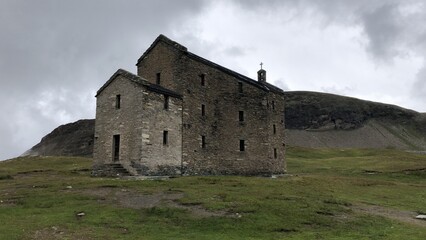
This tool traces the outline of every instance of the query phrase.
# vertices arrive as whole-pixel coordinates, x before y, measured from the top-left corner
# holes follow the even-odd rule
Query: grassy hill
[[[123,179],[90,177],[91,159],[67,157],[26,157],[0,162],[0,239],[426,239],[426,222],[412,218],[417,214],[426,212],[426,155],[419,155],[391,149],[378,150],[289,148],[287,152],[289,175],[273,178],[226,176],[206,177],[200,176],[165,179]]]

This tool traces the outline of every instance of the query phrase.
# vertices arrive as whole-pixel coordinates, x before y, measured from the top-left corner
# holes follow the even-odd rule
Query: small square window
[[[239,147],[240,151],[245,151],[245,140],[240,140],[240,146]]]
[[[161,73],[156,73],[156,84],[158,84],[159,86],[161,79]]]
[[[115,106],[116,109],[120,109],[121,105],[121,95],[116,95],[116,99]]]
[[[165,95],[164,96],[164,109],[167,110],[169,109],[169,96]]]
[[[163,131],[163,145],[167,145],[168,143],[168,131]]]
[[[244,111],[239,111],[239,121],[242,122],[244,121]]]

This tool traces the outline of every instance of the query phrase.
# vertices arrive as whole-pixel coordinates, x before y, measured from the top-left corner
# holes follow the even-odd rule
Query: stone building
[[[258,81],[254,80],[189,52],[185,47],[161,34],[137,61],[137,75],[120,69],[97,91],[97,99],[94,154],[94,175],[128,174],[133,175],[207,175],[216,174],[267,175],[284,173],[286,169],[284,134],[284,98],[282,90],[266,82],[266,71],[262,69],[258,71]]]

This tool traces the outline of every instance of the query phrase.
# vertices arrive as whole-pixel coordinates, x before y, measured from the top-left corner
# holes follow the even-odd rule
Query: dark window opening
[[[202,148],[206,148],[206,137],[204,136],[202,136],[202,137],[201,141],[202,139],[201,146]]]
[[[205,74],[201,74],[200,76],[201,86],[205,86]]]
[[[169,109],[169,96],[164,95],[164,109],[167,110]]]
[[[275,110],[275,101],[272,101],[272,109]]]
[[[157,73],[156,76],[156,84],[160,85],[158,84],[160,84],[161,74],[162,73]]]
[[[278,149],[274,148],[274,158],[277,159],[277,150]]]
[[[240,151],[245,151],[245,140],[240,140]]]
[[[168,143],[168,131],[163,131],[163,145],[167,145]]]
[[[115,162],[119,161],[119,157],[120,153],[119,154],[120,148],[120,135],[113,135],[113,161]]]
[[[238,82],[238,91],[239,93],[243,93],[243,83],[242,82]]]
[[[116,109],[120,109],[121,105],[121,95],[116,95],[116,99],[115,106]]]
[[[239,121],[242,122],[244,121],[244,111],[239,111]]]
[[[276,134],[276,126],[277,125],[273,124],[273,134]]]
[[[204,116],[205,116],[205,106],[203,103],[201,106],[201,115]]]

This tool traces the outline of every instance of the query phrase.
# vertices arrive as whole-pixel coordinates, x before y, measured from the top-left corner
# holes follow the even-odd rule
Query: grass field
[[[18,158],[0,163],[0,239],[408,239],[426,239],[426,221],[413,219],[416,214],[426,214],[426,155],[417,155],[395,150],[320,150],[297,148],[289,148],[287,152],[288,174],[277,178],[218,176],[181,177],[164,180],[160,179],[150,180],[103,178],[90,178],[91,159],[82,158],[48,157]]]

